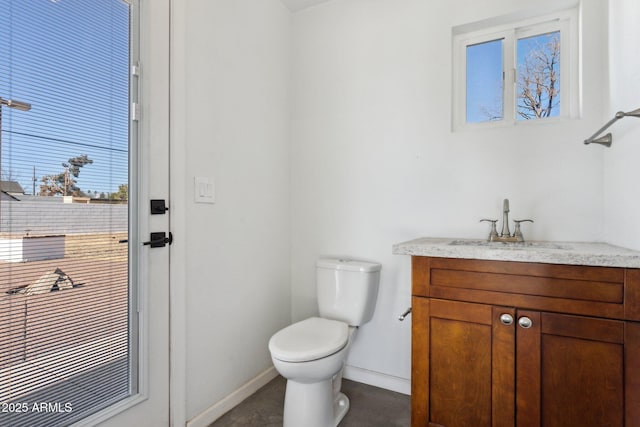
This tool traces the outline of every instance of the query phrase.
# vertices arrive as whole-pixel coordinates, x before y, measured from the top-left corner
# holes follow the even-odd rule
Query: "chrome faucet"
[[[503,203],[503,223],[502,228],[501,237],[505,236],[510,237],[511,235],[509,228],[508,218],[509,214],[509,200],[504,198]]]
[[[488,219],[483,219],[479,222],[487,221],[485,222],[491,222],[491,229],[488,240],[490,242],[521,243],[525,241],[522,233],[520,224],[523,222],[535,222],[530,219],[514,220],[515,226],[514,232],[512,235],[509,228],[509,200],[504,198],[503,205],[503,221],[501,234],[498,234],[496,224],[498,220]]]

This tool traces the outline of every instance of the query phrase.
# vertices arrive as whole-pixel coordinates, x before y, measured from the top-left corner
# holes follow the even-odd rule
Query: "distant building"
[[[126,200],[92,199],[87,197],[39,196],[12,192],[22,190],[19,184],[14,185],[9,181],[4,181],[0,195],[0,234],[5,233],[16,234],[20,236],[41,236],[79,234],[126,233],[128,229],[128,205]],[[11,190],[11,193],[3,189]]]
[[[15,181],[0,181],[0,192],[8,194],[12,196],[20,195],[24,195],[25,191],[19,183]]]
[[[6,192],[2,191],[0,193],[0,201],[15,201],[19,200],[18,198]]]

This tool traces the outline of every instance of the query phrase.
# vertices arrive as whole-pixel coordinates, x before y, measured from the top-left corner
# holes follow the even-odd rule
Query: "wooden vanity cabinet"
[[[640,326],[636,296],[640,287],[640,270],[603,267],[592,267],[419,257],[413,256],[412,339],[412,427],[459,427],[538,426],[551,427],[606,426],[623,427],[640,426]]]

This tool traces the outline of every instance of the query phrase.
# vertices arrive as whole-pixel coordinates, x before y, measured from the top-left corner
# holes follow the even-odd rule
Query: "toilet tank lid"
[[[342,270],[366,272],[376,272],[381,270],[381,264],[373,262],[352,259],[350,258],[322,258],[317,261],[317,267],[335,270]]]

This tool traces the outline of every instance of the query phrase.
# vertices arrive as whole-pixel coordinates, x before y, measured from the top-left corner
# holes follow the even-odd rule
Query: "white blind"
[[[66,426],[129,395],[132,390],[130,374],[128,252],[128,202],[130,5],[122,0],[0,0],[0,92],[2,118],[0,148],[1,189],[0,198],[0,405],[0,426]],[[32,104],[29,110],[14,108],[13,100]]]

